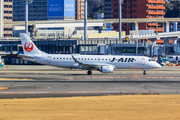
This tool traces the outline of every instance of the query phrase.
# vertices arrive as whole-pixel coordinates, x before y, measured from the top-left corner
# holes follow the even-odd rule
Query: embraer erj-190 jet
[[[150,58],[149,57],[141,56],[128,56],[108,55],[92,55],[64,54],[48,54],[43,52],[38,49],[35,45],[25,33],[21,33],[20,35],[23,49],[24,54],[17,55],[25,60],[26,60],[42,64],[50,65],[65,68],[73,68],[77,69],[88,70],[87,74],[90,75],[93,73],[91,71],[95,70],[99,71],[103,73],[113,73],[114,69],[144,69],[143,75],[144,74],[145,76],[147,69],[151,69],[160,68],[161,66],[156,62]]]

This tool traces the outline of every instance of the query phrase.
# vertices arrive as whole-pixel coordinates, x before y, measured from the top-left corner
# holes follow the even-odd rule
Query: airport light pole
[[[33,0],[22,0],[25,4],[25,32],[28,36],[28,4],[29,4],[33,2]]]
[[[122,24],[121,19],[122,18],[121,7],[123,3],[124,0],[119,0],[119,39],[121,39]]]
[[[158,1],[155,2],[157,2],[156,7],[156,14],[157,12],[156,16],[158,22]],[[158,36],[158,23],[157,21],[156,24],[156,33]]]
[[[87,0],[85,0],[84,3],[84,40],[87,40]]]

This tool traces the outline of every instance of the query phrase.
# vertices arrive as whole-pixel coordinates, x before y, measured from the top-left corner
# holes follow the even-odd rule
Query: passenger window
[[[104,60],[103,58],[102,60]]]
[[[96,60],[96,59],[95,58],[95,60]]]
[[[55,59],[55,58],[54,57],[54,59]]]
[[[64,57],[63,59],[65,59]]]
[[[80,58],[77,59],[80,60]]]
[[[107,62],[107,59],[106,60]]]
[[[86,61],[86,58],[85,59]]]
[[[93,59],[94,58],[90,59],[93,60]]]
[[[67,58],[66,58],[67,60],[69,59]]]
[[[58,59],[58,58],[57,57],[57,59]]]
[[[83,60],[83,58],[80,59]]]
[[[100,59],[101,58],[97,59],[100,60]]]
[[[89,58],[88,59],[89,61]]]
[[[62,59],[61,57],[60,59]]]

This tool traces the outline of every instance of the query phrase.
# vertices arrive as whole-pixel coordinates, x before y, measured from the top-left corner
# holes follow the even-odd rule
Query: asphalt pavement
[[[114,73],[108,74],[104,74],[94,70],[91,76],[87,75],[87,71],[77,70],[73,70],[65,69],[49,66],[44,66],[40,65],[38,66],[16,65],[6,66],[0,69],[0,87],[7,87],[7,90],[0,90],[0,99],[9,98],[32,98],[37,97],[35,98],[50,97],[61,97],[84,96],[90,96],[113,95],[125,95],[134,94],[132,95],[141,94],[145,94],[143,95],[152,94],[165,95],[170,94],[177,95],[180,91],[180,67],[170,67],[166,66],[159,69],[151,70],[147,70],[147,75],[143,75],[143,70],[133,69],[123,69],[115,70]]]

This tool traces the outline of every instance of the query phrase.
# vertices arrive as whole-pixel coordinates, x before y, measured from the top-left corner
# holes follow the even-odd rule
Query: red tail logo
[[[31,52],[33,49],[33,44],[31,43],[26,42],[24,46],[24,48],[27,52]]]

